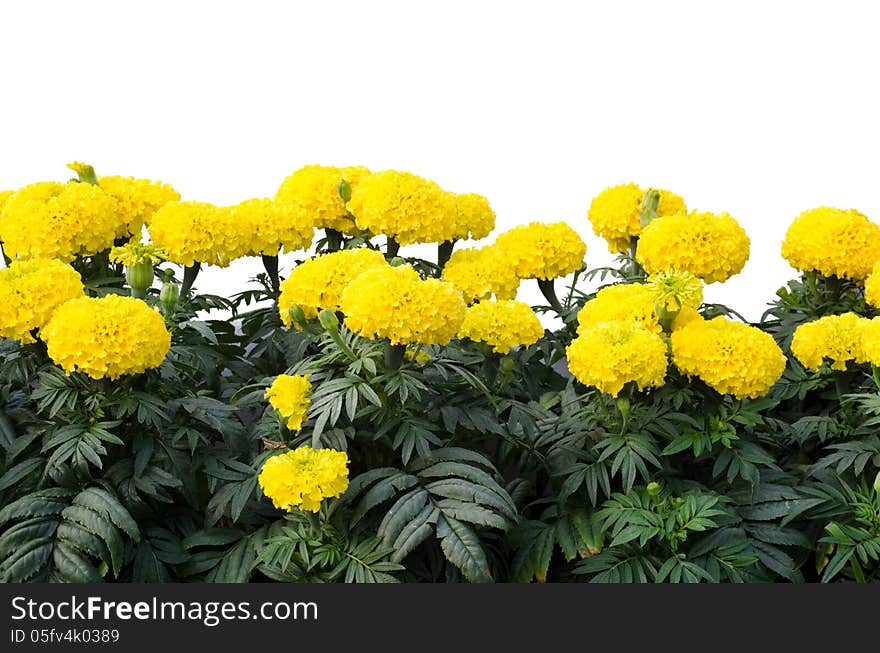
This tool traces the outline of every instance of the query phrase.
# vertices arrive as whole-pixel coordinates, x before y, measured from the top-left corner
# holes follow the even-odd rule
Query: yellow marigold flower
[[[880,317],[876,317],[872,319],[863,319],[860,323],[860,334],[861,356],[864,362],[868,362],[874,365],[880,365]]]
[[[597,323],[615,321],[634,322],[650,331],[657,333],[662,331],[655,304],[657,298],[655,290],[647,284],[635,283],[631,284],[618,284],[601,288],[594,298],[584,304],[577,316],[579,334]]]
[[[118,176],[103,176],[98,179],[100,188],[115,200],[117,208],[117,218],[116,237],[123,237],[130,235],[139,236],[143,226],[157,210],[170,201],[176,201],[180,199],[180,194],[169,185],[149,180]]]
[[[240,237],[238,250],[239,256],[254,256],[262,254],[273,256],[277,255],[282,245],[287,252],[309,249],[314,237],[314,220],[303,212],[269,199],[259,198],[246,200],[229,208],[233,224]]]
[[[455,196],[444,190],[437,183],[407,172],[386,170],[363,177],[353,188],[348,207],[360,229],[376,234],[385,234],[401,245],[417,243],[438,243],[454,239],[456,233],[457,207]]]
[[[670,331],[674,332],[682,328],[695,321],[700,321],[704,319],[700,313],[694,308],[685,306],[675,317],[672,322]]]
[[[159,312],[138,299],[113,295],[98,298],[83,297],[71,300],[62,305],[43,329],[40,335],[47,345],[49,357],[68,374],[82,372],[95,379],[106,378],[115,379],[125,374],[139,374],[148,369],[159,367],[170,349],[171,337]]]
[[[235,223],[233,212],[228,208],[222,208],[207,203],[187,201],[188,202],[169,202],[155,212],[148,224],[148,230],[154,243],[166,252],[170,261],[190,267],[197,262],[225,267],[234,259],[242,255],[247,247],[242,245],[243,239],[251,237]]]
[[[724,281],[741,271],[749,256],[750,240],[737,221],[725,213],[719,214],[693,212],[689,214],[682,213],[657,218],[645,227],[640,236],[636,258],[649,274],[671,269],[690,272],[708,283]]]
[[[653,292],[658,306],[670,312],[676,312],[686,307],[696,309],[701,305],[703,298],[703,287],[699,278],[687,271],[668,270],[655,273],[648,278],[648,285]]]
[[[278,302],[279,313],[284,324],[289,327],[293,324],[290,315],[290,308],[299,305],[308,319],[315,318],[321,309],[339,310],[343,291],[350,282],[364,272],[374,267],[388,267],[382,252],[366,248],[358,248],[319,255],[306,261],[293,269],[287,279],[282,282],[280,288],[281,292]]]
[[[349,486],[347,453],[330,449],[315,450],[307,445],[284,453],[275,455],[267,459],[262,468],[258,478],[260,486],[265,494],[277,508],[290,511],[295,507],[305,511],[318,512],[323,499],[341,496]]]
[[[12,258],[57,258],[68,262],[78,255],[91,255],[112,246],[116,233],[116,205],[114,200],[100,188],[92,184],[75,182],[62,183],[40,182],[23,187],[7,200],[0,221],[0,236],[6,255]]]
[[[311,385],[309,381],[309,375],[290,375],[282,374],[277,377],[265,392],[265,396],[286,422],[287,428],[293,431],[297,431],[301,429],[303,421],[309,408],[311,400]]]
[[[836,276],[859,281],[867,277],[875,263],[880,259],[880,227],[856,210],[843,210],[826,206],[802,212],[790,225],[782,245],[782,255],[794,268],[805,271],[814,270],[826,276]]]
[[[59,260],[47,259],[32,259],[28,260],[13,260],[9,267],[0,270],[0,337],[11,338],[23,343],[34,342],[31,331],[42,329],[59,307],[69,300],[83,295],[83,285],[79,274],[69,265]]]
[[[344,233],[355,233],[357,230],[339,191],[340,182],[347,181],[354,190],[363,178],[370,174],[369,170],[363,166],[343,167],[316,165],[308,165],[294,172],[283,181],[275,196],[275,201],[284,206],[289,219],[297,224],[305,224],[322,229],[327,228],[334,229]]]
[[[880,307],[880,260],[874,264],[871,272],[865,280],[864,286],[865,292],[865,299],[868,304],[875,307]]]
[[[853,360],[859,363],[864,362],[865,358],[862,348],[862,325],[868,320],[850,312],[845,314],[827,316],[799,325],[795,331],[791,345],[792,353],[806,368],[816,370],[822,365],[824,359],[829,359],[831,363],[830,368],[836,370],[845,370],[847,361]]]
[[[353,280],[342,293],[341,306],[347,327],[365,337],[373,339],[386,338],[393,344],[446,344],[456,335],[465,317],[466,307],[460,291],[451,284],[435,279],[422,280],[411,266],[392,267],[387,265],[371,268]]]
[[[754,398],[766,395],[781,376],[785,368],[786,358],[770,334],[752,326],[718,317],[711,320],[694,320],[671,334],[672,355],[674,363],[683,374],[698,377],[721,394],[731,394],[737,398]]]
[[[11,190],[7,190],[5,191],[0,191],[0,214],[2,214],[4,208],[8,200],[14,195],[15,191]]]
[[[667,368],[666,344],[660,336],[647,330],[637,322],[613,321],[592,323],[575,338],[566,350],[569,370],[580,382],[616,397],[627,382],[635,382],[640,389],[663,385]]]
[[[623,253],[628,250],[631,238],[639,235],[642,230],[640,219],[641,204],[646,192],[635,183],[627,183],[605,189],[592,200],[588,213],[588,218],[596,235],[602,237],[608,242],[609,250],[614,253]],[[665,190],[659,190],[660,198],[657,210],[657,217],[686,212],[685,202],[679,195]]]
[[[551,280],[579,270],[582,266],[587,247],[580,237],[570,226],[563,222],[551,223],[532,222],[526,225],[518,226],[499,235],[494,246],[510,263],[515,269],[517,275],[522,279],[532,278],[546,280]]]
[[[470,192],[469,194],[457,194],[453,195],[456,207],[455,230],[453,234],[453,239],[472,239],[476,240],[484,238],[494,229],[496,216],[495,212],[491,208],[487,198]]]
[[[528,346],[538,341],[545,334],[541,324],[529,305],[515,300],[503,300],[482,302],[468,308],[464,320],[458,334],[459,338],[468,338],[488,344],[498,353],[508,353],[511,347]]]
[[[145,263],[156,264],[167,260],[167,255],[158,247],[151,243],[145,243],[130,241],[124,245],[112,248],[110,252],[110,261],[120,263],[129,268]]]
[[[498,300],[514,299],[521,281],[510,263],[497,248],[490,246],[481,248],[456,250],[444,267],[442,276],[444,280],[450,282],[460,290],[468,303],[489,299],[493,294]]]

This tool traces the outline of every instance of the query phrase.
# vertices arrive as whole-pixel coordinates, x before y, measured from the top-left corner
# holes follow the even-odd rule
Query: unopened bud
[[[352,189],[350,184],[347,180],[343,180],[338,183],[337,190],[339,195],[345,204],[351,199]]]
[[[140,263],[127,267],[125,272],[126,280],[130,287],[132,297],[143,298],[146,294],[146,290],[152,286],[154,264],[149,260],[145,260]]]
[[[393,267],[398,267],[407,263],[406,262],[402,257],[396,256],[389,261],[389,265]]]
[[[171,270],[165,270],[165,278],[159,296],[163,311],[166,315],[170,315],[174,310],[179,300],[180,291],[177,283],[172,278],[173,274]]]
[[[508,356],[506,356],[501,359],[500,363],[500,367],[502,371],[506,374],[510,373],[515,369],[515,364],[512,358]]]
[[[876,493],[880,494],[880,473],[879,471],[875,478],[873,484],[873,488]]]
[[[338,331],[339,322],[335,312],[329,309],[323,309],[319,314],[319,321],[321,325],[325,330],[333,332]]]
[[[625,418],[629,415],[630,409],[630,402],[628,398],[624,397],[619,397],[616,402],[618,409],[623,417]]]
[[[298,305],[294,305],[289,309],[288,313],[293,324],[297,325],[301,325],[305,324],[306,320],[306,316],[302,308]]]
[[[652,482],[647,485],[647,491],[649,495],[656,498],[660,494],[661,488],[660,484],[656,482]]]

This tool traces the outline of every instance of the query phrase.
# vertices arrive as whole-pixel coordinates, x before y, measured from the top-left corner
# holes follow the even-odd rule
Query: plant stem
[[[400,246],[394,238],[390,236],[387,237],[386,254],[386,258],[393,258],[397,256],[399,251]]]
[[[386,368],[396,370],[400,368],[403,362],[406,350],[406,345],[402,344],[393,345],[389,342],[386,342],[384,352]]]
[[[185,266],[183,279],[180,291],[181,295],[187,294],[191,289],[195,280],[199,273],[201,268],[201,262],[196,262],[191,266]]]
[[[342,250],[343,236],[341,232],[335,229],[329,228],[325,228],[325,233],[328,247],[328,251],[332,252]]]
[[[270,255],[262,254],[261,256],[263,264],[268,276],[272,292],[276,299],[280,292],[279,271],[278,255]]]
[[[564,310],[556,295],[554,283],[553,279],[537,279],[538,286],[541,292],[550,305],[557,313],[561,317],[563,316]]]
[[[358,359],[358,357],[352,349],[346,344],[338,330],[327,330],[334,342],[346,356],[348,358],[353,361]]]
[[[455,241],[444,241],[438,245],[438,267],[442,272],[442,270],[451,257],[455,243]]]

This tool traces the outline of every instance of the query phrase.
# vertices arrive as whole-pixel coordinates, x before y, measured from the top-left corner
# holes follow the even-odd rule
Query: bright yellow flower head
[[[730,321],[723,317],[718,317],[711,320],[694,320],[671,334],[673,362],[683,374],[698,377],[721,394],[730,394],[738,398],[754,398],[766,395],[785,370],[786,358],[770,334],[749,325]]]
[[[11,190],[7,190],[5,191],[0,191],[0,214],[2,214],[4,208],[8,200],[14,195],[15,191]]]
[[[577,233],[564,222],[550,223],[533,222],[526,225],[518,226],[499,235],[494,246],[510,263],[515,269],[517,275],[522,279],[534,278],[544,280],[551,280],[579,270],[583,265],[583,261],[586,251],[586,245]]]
[[[171,338],[161,314],[137,298],[109,295],[101,298],[83,297],[71,300],[62,305],[43,329],[40,335],[47,345],[49,357],[68,374],[82,372],[95,379],[106,378],[115,379],[126,374],[138,374],[161,365],[170,348]]]
[[[190,267],[197,262],[225,267],[234,259],[242,255],[246,246],[242,245],[243,239],[250,236],[241,232],[235,222],[231,209],[218,207],[207,203],[186,201],[188,202],[169,202],[155,212],[148,224],[148,230],[154,243],[166,252],[170,261]]]
[[[91,255],[111,247],[116,236],[117,218],[115,201],[99,187],[87,183],[71,182],[66,183],[40,182],[23,187],[7,200],[0,221],[0,238],[7,256],[11,258],[57,258],[68,262],[78,255]]]
[[[701,278],[708,283],[724,281],[741,271],[749,256],[750,240],[737,221],[725,213],[719,214],[693,212],[689,214],[682,213],[657,218],[645,227],[639,239],[636,258],[649,274],[672,269],[689,272]]]
[[[169,185],[163,183],[129,177],[113,176],[103,176],[98,179],[100,188],[115,200],[117,208],[117,218],[116,237],[123,237],[132,235],[139,237],[143,226],[157,210],[170,201],[176,201],[180,199],[180,194]]]
[[[491,208],[487,198],[470,192],[469,194],[457,194],[453,195],[456,207],[455,229],[453,235],[453,239],[471,239],[478,240],[486,237],[494,229],[496,216],[495,212]]]
[[[792,354],[808,369],[818,370],[826,358],[831,361],[830,368],[836,370],[845,370],[847,361],[853,360],[859,363],[866,361],[862,347],[862,325],[869,321],[850,311],[844,314],[827,316],[799,325],[795,331],[791,345]]]
[[[782,255],[794,268],[805,271],[815,270],[826,276],[835,276],[860,281],[866,278],[880,257],[880,227],[856,210],[844,210],[827,207],[821,207],[801,213],[790,225],[782,245]]]
[[[669,270],[655,273],[648,278],[648,285],[653,292],[658,306],[670,312],[675,312],[685,308],[698,309],[703,299],[703,286],[699,278],[689,272],[683,271]]]
[[[340,182],[347,181],[354,190],[363,178],[370,174],[369,170],[363,166],[343,167],[316,165],[308,165],[294,172],[283,181],[275,196],[275,201],[284,206],[289,219],[297,224],[309,225],[320,229],[329,228],[348,234],[358,232],[339,191]]]
[[[297,266],[281,284],[281,292],[278,303],[279,313],[284,324],[290,328],[293,324],[289,313],[292,306],[299,306],[307,318],[315,318],[321,309],[339,310],[343,291],[350,282],[368,269],[375,267],[388,267],[382,252],[366,248],[358,248],[319,255]]]
[[[640,219],[641,204],[646,192],[633,182],[605,189],[592,200],[588,213],[588,218],[592,225],[594,233],[607,241],[610,251],[614,253],[623,253],[628,250],[631,238],[639,235],[642,230]],[[683,198],[669,191],[659,190],[660,200],[657,210],[658,217],[686,212],[686,208]]]
[[[880,260],[874,264],[871,272],[865,280],[864,286],[865,292],[865,299],[868,304],[875,307],[880,307]]]
[[[258,478],[260,486],[266,496],[270,498],[276,507],[290,512],[295,506],[304,511],[318,512],[323,499],[341,496],[349,486],[347,453],[330,449],[316,450],[305,446],[284,453],[275,455],[267,459],[262,468]]]
[[[393,344],[446,344],[455,336],[464,321],[466,306],[460,291],[451,284],[435,279],[422,280],[414,269],[408,266],[393,267],[385,265],[369,269],[348,284],[342,294],[341,305],[347,327],[365,337],[373,339],[386,338]]]
[[[673,319],[670,331],[674,332],[682,328],[695,321],[700,321],[704,319],[700,313],[694,308],[686,306]]]
[[[482,302],[468,308],[462,325],[457,336],[461,338],[468,338],[488,344],[498,353],[508,353],[511,348],[518,346],[528,346],[536,342],[545,334],[537,317],[528,304],[513,300]]]
[[[233,227],[239,237],[238,256],[254,256],[262,254],[276,257],[282,245],[286,252],[309,249],[314,236],[314,220],[303,212],[293,209],[289,206],[269,199],[258,198],[246,200],[229,208]]]
[[[130,268],[145,263],[157,264],[167,260],[167,256],[162,250],[151,243],[143,243],[135,241],[130,241],[124,245],[112,248],[110,252],[110,261],[120,263]]]
[[[601,288],[594,298],[584,304],[577,317],[578,323],[578,334],[592,327],[595,323],[615,321],[634,322],[651,331],[659,334],[662,330],[655,305],[657,298],[655,290],[647,284],[632,283],[634,284],[618,284]]]
[[[861,354],[864,362],[869,362],[876,366],[880,364],[880,317],[876,317],[872,319],[864,319],[860,321],[860,334]]]
[[[311,385],[309,381],[309,375],[290,375],[282,374],[277,377],[265,392],[265,396],[286,422],[287,428],[294,432],[300,430],[304,419],[311,403]]]
[[[616,397],[627,382],[635,382],[639,389],[659,386],[664,383],[668,363],[665,344],[662,338],[635,322],[613,321],[592,323],[575,338],[566,350],[570,371],[580,382]]]
[[[443,279],[455,285],[461,292],[468,303],[489,299],[493,295],[500,300],[513,299],[516,295],[520,280],[508,259],[493,245],[480,248],[456,250],[452,255],[443,270]]]
[[[69,265],[61,261],[52,259],[32,259],[28,260],[14,260],[9,267],[0,270],[0,337],[11,338],[23,343],[35,342],[30,331],[42,329],[59,307],[69,300],[83,295],[83,285],[79,274]]]
[[[454,195],[444,190],[437,183],[407,172],[386,170],[363,177],[353,189],[348,207],[360,229],[376,234],[385,234],[401,245],[417,243],[438,243],[455,239],[458,207]]]

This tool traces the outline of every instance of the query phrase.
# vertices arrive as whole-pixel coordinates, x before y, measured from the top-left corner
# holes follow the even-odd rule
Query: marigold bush
[[[624,183],[601,191],[587,208],[592,227],[619,256],[610,264],[590,255],[576,230],[584,221],[525,224],[497,234],[491,245],[466,249],[458,240],[492,238],[496,217],[486,196],[453,193],[414,173],[312,165],[288,175],[273,198],[248,199],[224,208],[178,195],[171,185],[101,174],[85,163],[74,163],[77,182],[41,182],[0,194],[0,304],[0,582],[880,582],[880,452],[874,424],[880,412],[880,253],[874,221],[853,211],[817,208],[795,218],[782,251],[801,272],[778,291],[761,319],[750,324],[732,307],[703,301],[703,283],[721,283],[744,267],[751,241],[727,214],[687,213],[681,196]],[[199,270],[206,265],[236,266],[251,256],[264,270],[221,296],[202,292]],[[532,307],[516,298],[525,279],[535,279],[544,301]]]

